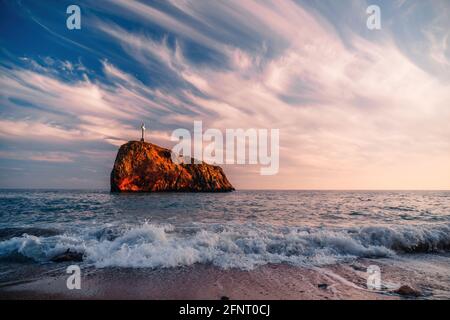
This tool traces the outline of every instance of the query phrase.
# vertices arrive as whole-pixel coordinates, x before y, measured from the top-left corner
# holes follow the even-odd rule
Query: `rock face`
[[[120,147],[111,174],[111,192],[158,192],[169,191],[192,192],[220,192],[233,191],[234,189],[227,179],[223,171],[220,167],[207,164],[203,162],[200,164],[191,164],[187,163],[178,164],[173,162],[171,156],[171,151],[150,143],[138,141],[130,141]]]

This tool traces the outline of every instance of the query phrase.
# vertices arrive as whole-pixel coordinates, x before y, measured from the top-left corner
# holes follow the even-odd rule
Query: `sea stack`
[[[145,141],[130,141],[120,147],[111,174],[111,192],[224,192],[233,191],[234,189],[219,166],[210,165],[203,162],[194,165],[192,159],[185,159],[185,163],[178,164],[173,162],[170,150]]]

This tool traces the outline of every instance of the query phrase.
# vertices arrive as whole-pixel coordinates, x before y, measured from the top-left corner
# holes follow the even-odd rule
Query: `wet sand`
[[[316,268],[297,267],[286,265],[265,265],[250,271],[232,269],[224,270],[213,266],[203,265],[165,269],[143,269],[115,268],[95,269],[91,267],[82,268],[81,290],[68,290],[66,286],[67,275],[64,266],[40,276],[38,280],[32,279],[0,284],[0,299],[209,299],[216,300],[225,297],[232,299],[393,299],[405,298],[391,292],[404,283],[421,289],[422,294],[420,298],[433,298],[433,291],[440,288],[427,288],[420,273],[395,266],[388,260],[375,260],[382,269],[384,287],[378,292],[366,289],[366,267],[375,262],[368,259],[362,259],[357,262]]]

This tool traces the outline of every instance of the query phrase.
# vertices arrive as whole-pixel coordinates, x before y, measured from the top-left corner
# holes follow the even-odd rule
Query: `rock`
[[[222,300],[228,300],[231,299],[227,296],[223,296],[219,299]]]
[[[218,166],[210,165],[203,162],[199,164],[184,163],[180,164],[174,163],[171,156],[171,151],[150,143],[139,141],[130,141],[120,147],[111,174],[111,192],[153,192],[172,191],[195,192],[219,192],[234,191],[233,187],[227,179],[222,169]]]
[[[73,251],[73,252],[68,249],[66,249],[68,250],[64,253],[54,256],[51,260],[53,262],[63,262],[74,261],[79,262],[83,261],[83,255],[82,253]]]
[[[324,283],[320,283],[322,284],[318,284],[318,288],[323,289],[327,289],[328,287],[328,285]]]
[[[392,291],[395,293],[404,296],[412,296],[417,297],[421,295],[421,293],[419,290],[407,285],[402,285],[402,286],[397,289],[398,290]]]

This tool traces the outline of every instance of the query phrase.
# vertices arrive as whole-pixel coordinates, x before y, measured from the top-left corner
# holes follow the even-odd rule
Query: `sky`
[[[223,165],[228,178],[237,189],[450,189],[450,0],[394,0],[384,1],[340,0],[257,1],[249,0],[205,1],[198,0],[132,1],[124,0],[48,1],[0,0],[0,188],[65,188],[108,189],[110,172],[119,146],[127,141],[140,139],[140,123],[145,120],[148,140],[164,147],[174,146],[169,137],[175,128],[193,129],[193,121],[202,120],[204,128],[263,128],[280,130],[280,169],[277,175],[261,176],[257,165]],[[76,3],[81,9],[81,30],[68,30],[66,7]],[[368,5],[377,4],[381,10],[381,30],[369,30],[366,25]]]

